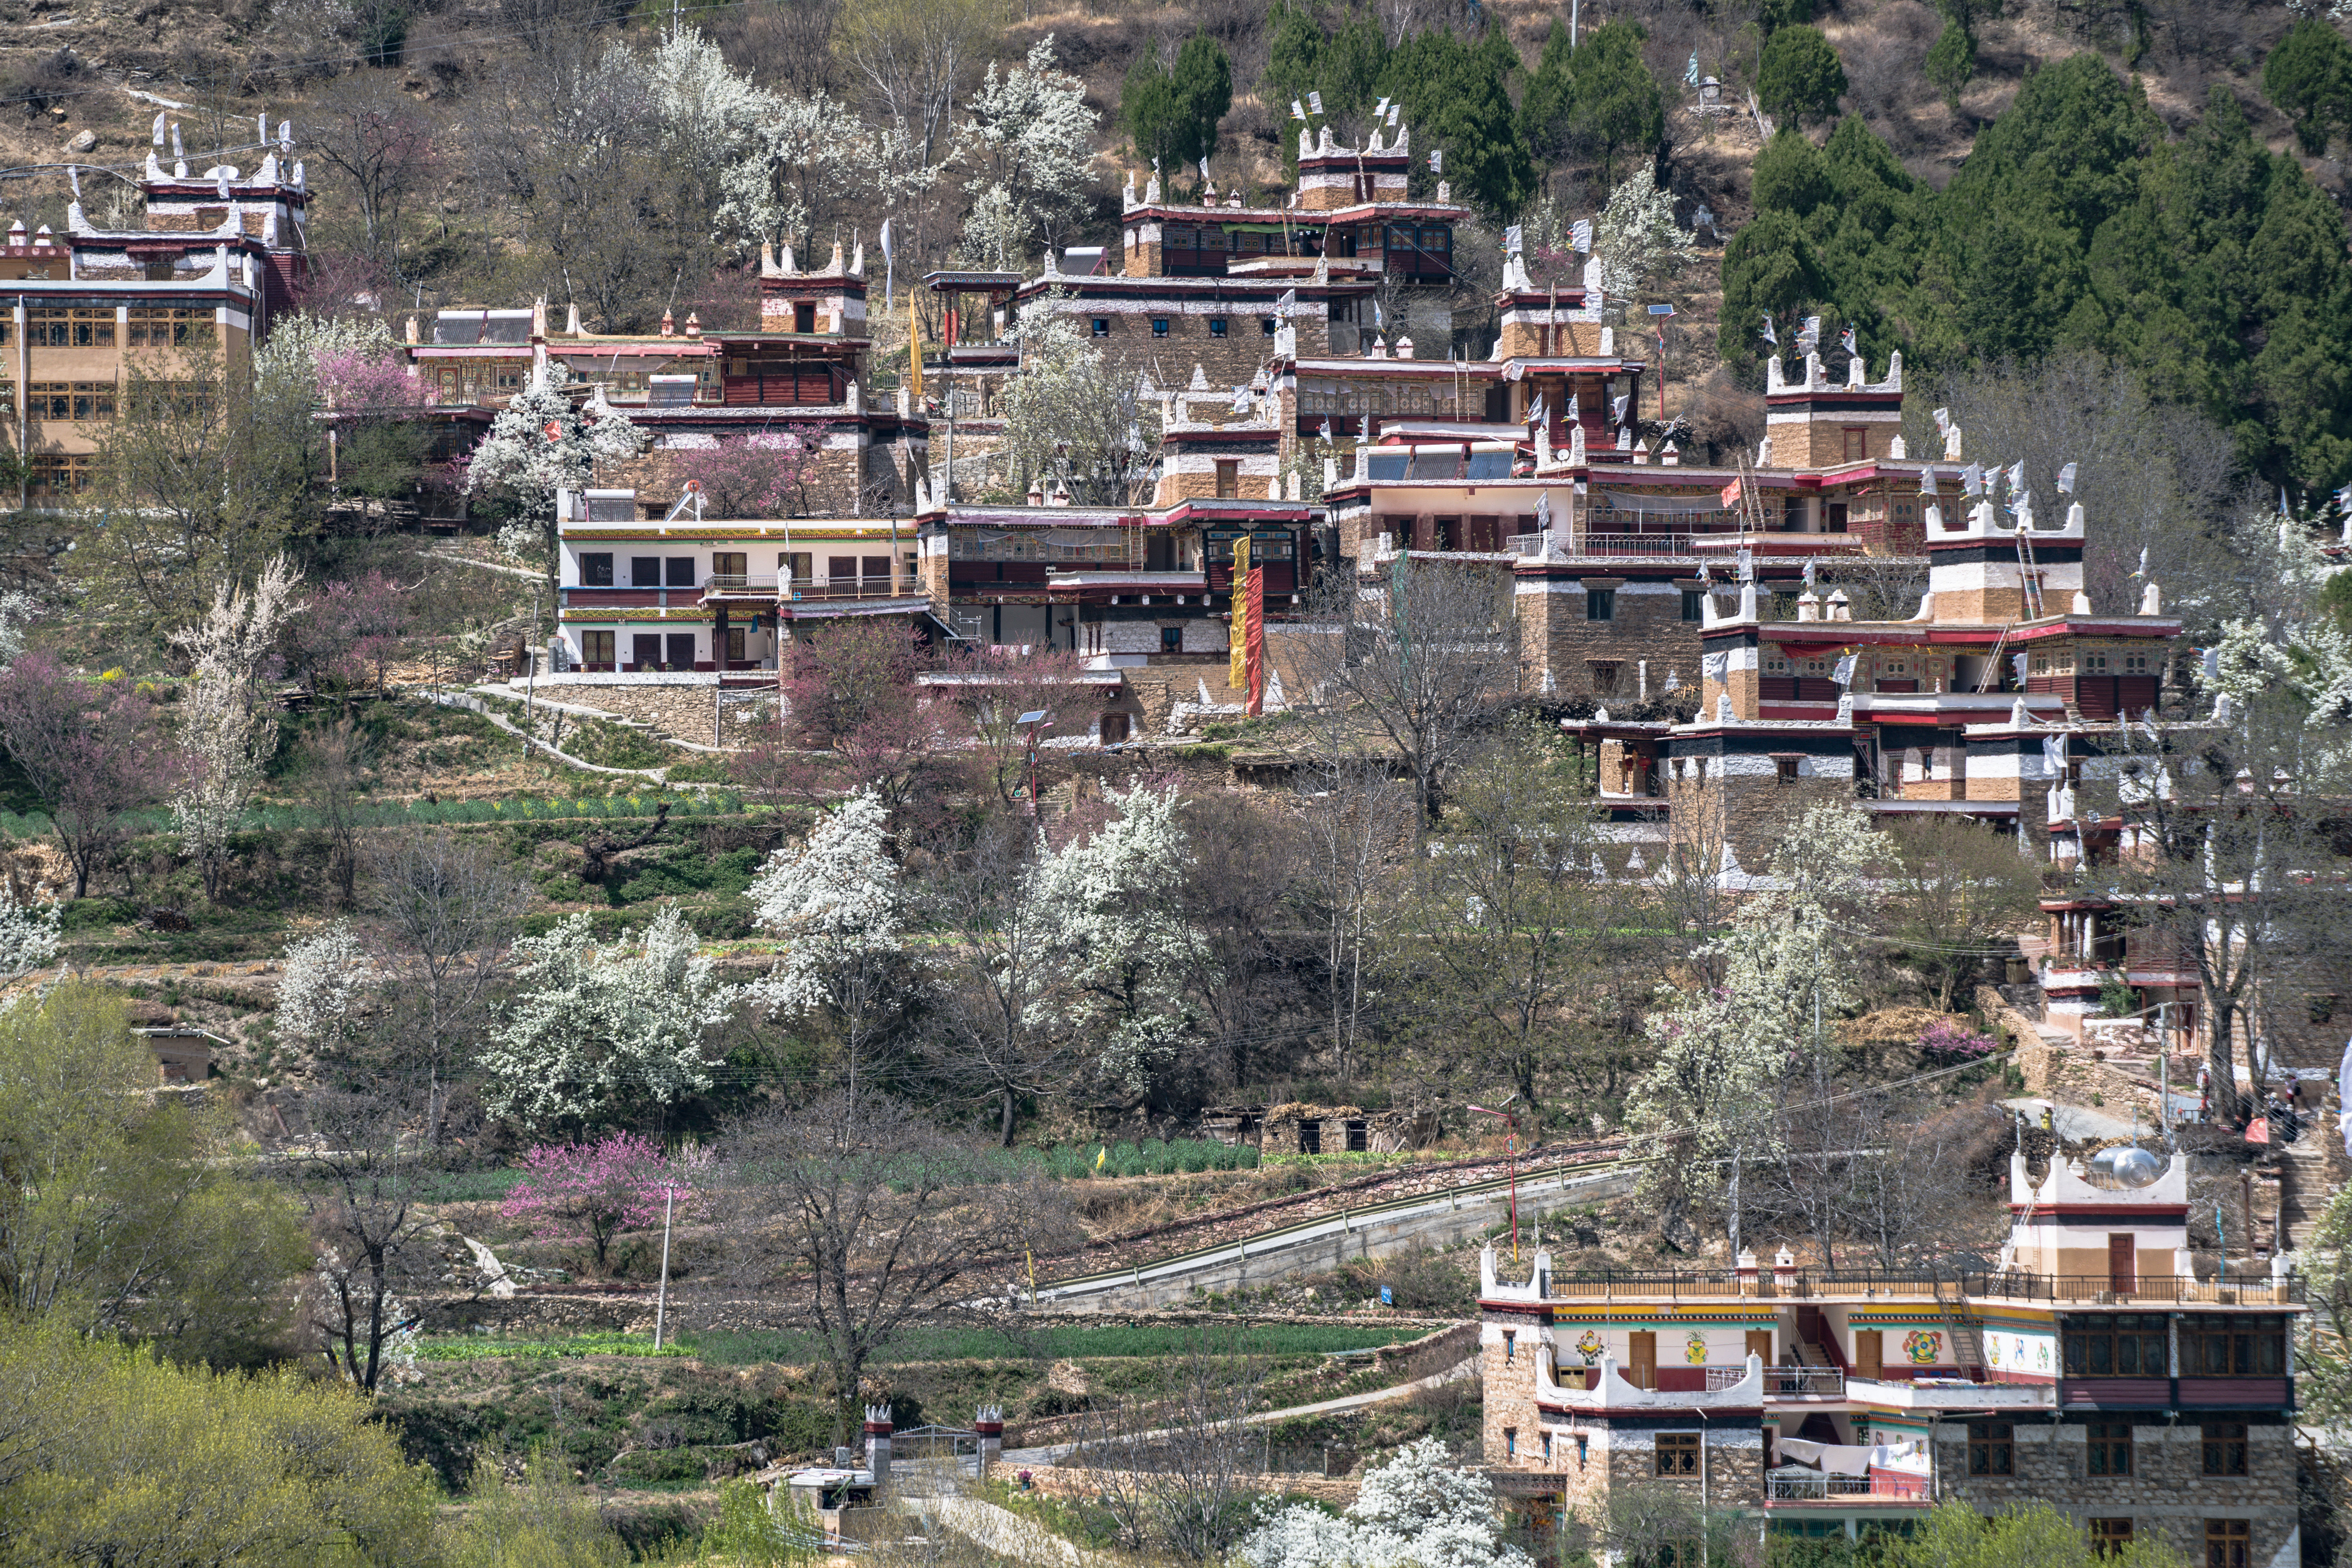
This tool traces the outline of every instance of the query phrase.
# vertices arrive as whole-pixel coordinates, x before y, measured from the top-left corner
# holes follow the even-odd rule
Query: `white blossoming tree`
[[[284,378],[293,384],[317,388],[321,361],[340,354],[372,359],[391,357],[398,352],[381,316],[326,316],[309,311],[299,311],[272,321],[268,337],[251,351],[256,378]]]
[[[664,910],[642,932],[599,943],[585,912],[570,917],[545,936],[516,939],[512,962],[522,989],[478,1060],[485,1078],[484,1104],[492,1114],[535,1128],[586,1121],[614,1101],[668,1103],[711,1082],[700,1045],[703,1030],[725,1019],[738,991],[719,980],[686,919],[675,908]]]
[[[635,457],[642,441],[635,425],[602,400],[601,389],[583,405],[564,394],[572,375],[561,361],[550,361],[545,376],[517,395],[496,416],[466,468],[462,485],[468,495],[485,490],[502,491],[516,505],[517,518],[499,533],[500,546],[509,555],[552,570],[558,489],[585,488],[593,481],[597,465]]]
[[[278,555],[266,563],[251,592],[226,581],[216,584],[213,605],[203,619],[173,638],[192,665],[192,679],[181,709],[180,741],[190,765],[187,781],[172,799],[173,819],[185,853],[200,868],[207,898],[217,898],[231,838],[277,745],[275,705],[261,689],[278,637],[288,617],[306,607],[293,598],[298,578],[286,558]]]
[[[1021,345],[1021,363],[1004,382],[1000,403],[1004,429],[994,456],[1008,489],[1023,491],[1033,479],[1047,484],[1059,479],[1081,504],[1124,504],[1137,499],[1150,473],[1160,436],[1161,408],[1108,362],[1099,348],[1069,320],[1034,303],[1024,310],[1013,335]]]
[[[1098,830],[1042,858],[1034,872],[1038,906],[1047,911],[1049,949],[1056,954],[1066,988],[1056,1001],[1066,1033],[1087,1048],[1094,1072],[1128,1094],[1144,1095],[1173,1060],[1193,1016],[1185,993],[1186,975],[1204,956],[1205,938],[1179,914],[1179,892],[1189,858],[1177,788],[1139,784],[1123,794],[1106,789],[1104,799],[1119,814]]]
[[[1086,106],[1084,83],[1055,67],[1052,33],[1034,44],[1025,60],[1000,76],[992,60],[968,106],[971,116],[964,128],[967,150],[982,170],[973,185],[975,219],[985,210],[989,213],[977,237],[971,221],[965,227],[966,258],[975,265],[1016,265],[1032,235],[1041,236],[1049,249],[1057,247],[1069,227],[1085,211],[1097,112]]]
[[[778,238],[804,249],[817,243],[814,226],[820,216],[856,198],[885,197],[899,184],[899,172],[886,156],[887,138],[866,129],[844,105],[820,91],[809,96],[764,95],[721,179],[722,199],[713,216],[722,232],[753,244]]]
[[[1595,226],[1594,249],[1601,263],[1601,280],[1607,298],[1620,303],[1645,286],[1673,278],[1688,260],[1693,247],[1692,237],[1675,223],[1672,194],[1657,188],[1651,166],[1644,162],[1614,189]]]
[[[323,931],[289,944],[284,951],[277,995],[276,1024],[280,1036],[308,1045],[324,1045],[347,1037],[362,989],[373,977],[373,966],[351,921],[340,921]]]
[[[1874,873],[1895,860],[1894,847],[1854,805],[1824,803],[1811,807],[1778,843],[1769,876],[1738,910],[1731,930],[1697,956],[1719,976],[1715,983],[1673,993],[1643,1023],[1658,1054],[1628,1099],[1629,1118],[1638,1128],[1664,1136],[1668,1158],[1652,1169],[1672,1189],[1667,1202],[1717,1194],[1727,1174],[1731,1245],[1741,1245],[1741,1167],[1775,1145],[1770,1113],[1779,1084],[1803,1063],[1825,1072],[1816,1035],[1858,998],[1851,931],[1876,902]]]
[[[855,794],[819,821],[802,846],[777,849],[750,889],[756,923],[787,944],[770,973],[751,984],[750,995],[773,1013],[826,1013],[842,1029],[851,1093],[908,993],[911,981],[903,949],[903,892],[898,868],[889,854],[887,812],[871,790]]]
[[[18,903],[5,888],[0,888],[0,980],[10,979],[46,966],[57,957],[59,942],[59,907],[53,901],[37,905]]]
[[[1493,1489],[1483,1474],[1454,1465],[1441,1441],[1427,1436],[1402,1448],[1387,1464],[1367,1470],[1358,1499],[1338,1520],[1303,1504],[1285,1509],[1243,1542],[1236,1555],[1252,1568],[1530,1568],[1527,1552],[1499,1542]]]

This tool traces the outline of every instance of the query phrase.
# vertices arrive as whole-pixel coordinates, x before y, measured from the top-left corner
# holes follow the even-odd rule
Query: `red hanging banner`
[[[1264,631],[1264,568],[1253,566],[1248,574],[1246,593],[1247,626],[1245,649],[1247,687],[1246,711],[1251,717],[1262,714],[1265,680]]]

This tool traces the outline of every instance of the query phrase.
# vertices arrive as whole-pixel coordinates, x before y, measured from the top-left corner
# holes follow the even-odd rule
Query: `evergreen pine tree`
[[[1836,113],[1837,101],[1849,86],[1837,53],[1817,27],[1793,24],[1776,30],[1761,53],[1758,79],[1759,99],[1766,111],[1801,125],[1826,119]]]
[[[2315,157],[2325,153],[2331,131],[2352,132],[2352,48],[2328,22],[2314,16],[2297,23],[2271,52],[2263,66],[2263,89],[2271,102],[2293,121],[2300,146]]]

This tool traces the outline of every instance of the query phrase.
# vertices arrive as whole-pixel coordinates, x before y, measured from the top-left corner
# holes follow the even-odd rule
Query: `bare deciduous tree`
[[[1264,1362],[1235,1338],[1202,1333],[1173,1364],[1171,1382],[1157,1398],[1108,1405],[1087,1413],[1076,1459],[1118,1524],[1124,1546],[1161,1550],[1192,1563],[1221,1560],[1255,1523],[1255,1491],[1244,1479],[1255,1476],[1263,1441],[1247,1421],[1266,1373]]]
[[[319,1250],[320,1267],[304,1289],[303,1316],[329,1363],[352,1384],[373,1393],[384,1373],[387,1344],[404,1325],[396,1292],[409,1285],[425,1221],[416,1206],[423,1167],[402,1126],[415,1108],[398,1094],[318,1090],[304,1096],[301,1107],[307,1145],[296,1166],[296,1182]]]
[[[1430,963],[1439,1026],[1490,1070],[1507,1076],[1524,1100],[1537,1102],[1539,1076],[1549,1076],[1572,1040],[1562,1016],[1608,954],[1607,933],[1633,895],[1597,874],[1598,824],[1581,789],[1580,772],[1549,746],[1539,732],[1515,734],[1456,773],[1427,856],[1419,862],[1418,947]]]
[[[1047,916],[1033,872],[1040,847],[1034,824],[1004,812],[986,818],[967,838],[932,846],[938,870],[929,880],[927,901],[933,918],[951,937],[936,961],[940,990],[933,1014],[932,1071],[963,1092],[997,1100],[1000,1142],[1011,1147],[1021,1098],[1048,1092],[1066,1084],[1078,1059],[1073,1042],[1056,1026],[1066,973],[1053,945],[1057,925]]]
[[[1384,576],[1360,582],[1352,574],[1336,574],[1318,585],[1295,645],[1309,702],[1353,705],[1400,755],[1412,779],[1423,826],[1433,821],[1446,771],[1466,753],[1517,685],[1517,636],[1510,610],[1508,581],[1479,568],[1411,562],[1401,554]]]
[[[722,1142],[719,1209],[728,1215],[726,1259],[715,1282],[759,1291],[782,1322],[811,1334],[838,1409],[839,1431],[847,1431],[868,1365],[919,1324],[943,1320],[999,1322],[1018,1304],[1024,1253],[1063,1246],[1071,1235],[1064,1204],[1042,1177],[1010,1175],[984,1149],[948,1136],[912,1108],[877,1093],[831,1095],[803,1107],[775,1107],[738,1122]]]
[[[441,828],[417,826],[380,844],[369,858],[372,907],[383,937],[380,966],[383,1035],[397,1063],[426,1076],[425,1135],[428,1147],[438,1142],[452,1069],[488,1022],[505,957],[529,899],[529,888],[488,846]]]

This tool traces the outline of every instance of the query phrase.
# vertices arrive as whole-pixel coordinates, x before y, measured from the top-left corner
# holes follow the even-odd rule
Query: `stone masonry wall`
[[[1685,688],[1700,680],[1699,625],[1681,617],[1682,590],[1699,587],[1698,582],[1645,582],[1597,574],[1541,581],[1522,578],[1515,601],[1523,623],[1523,647],[1530,683],[1539,687],[1548,668],[1553,692],[1632,701],[1639,695],[1641,663],[1647,660],[1650,697],[1662,695],[1668,672],[1678,673]],[[1613,589],[1613,618],[1599,622],[1587,617],[1589,590]]]
[[[537,685],[538,696],[549,701],[593,710],[618,718],[646,723],[661,735],[701,745],[728,743],[714,738],[715,675],[698,684],[572,684],[541,679]],[[772,721],[772,705],[731,702],[725,705],[730,713],[761,708]],[[749,728],[751,721],[729,719],[728,730]],[[510,688],[520,696],[520,686]]]
[[[2206,1562],[2206,1521],[2231,1518],[2251,1521],[2249,1563],[2270,1565],[2288,1543],[2298,1524],[2297,1465],[2289,1426],[2248,1426],[2248,1476],[2219,1478],[2203,1475],[2200,1426],[2187,1416],[2175,1425],[2143,1417],[2132,1421],[2131,1474],[2124,1478],[2087,1475],[2087,1427],[2080,1423],[2014,1426],[2014,1475],[2000,1479],[1969,1475],[1966,1423],[1943,1424],[1937,1427],[1936,1458],[1946,1495],[1988,1511],[2036,1500],[2045,1501],[2078,1521],[2129,1518],[2137,1539],[2163,1533],[2193,1562]]]
[[[1719,862],[1722,846],[1728,844],[1744,870],[1760,875],[1786,828],[1811,805],[1849,803],[1853,798],[1852,780],[1807,776],[1783,784],[1772,773],[1723,775],[1723,758],[1685,758],[1678,779],[1672,762],[1661,763],[1662,785],[1667,795],[1673,843],[1711,866]],[[1696,770],[1705,763],[1704,780]]]

